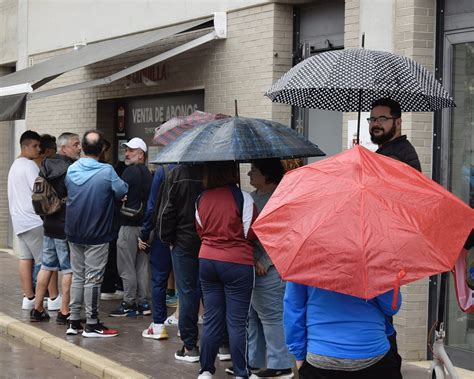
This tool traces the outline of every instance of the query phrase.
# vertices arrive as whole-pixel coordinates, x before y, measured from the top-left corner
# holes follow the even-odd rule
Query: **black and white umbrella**
[[[278,80],[266,94],[272,101],[302,107],[338,111],[353,112],[370,111],[372,102],[381,98],[389,98],[398,102],[401,106],[402,111],[434,111],[444,108],[455,106],[453,99],[449,94],[426,68],[409,58],[387,52],[358,48],[325,52],[306,59],[292,68]]]

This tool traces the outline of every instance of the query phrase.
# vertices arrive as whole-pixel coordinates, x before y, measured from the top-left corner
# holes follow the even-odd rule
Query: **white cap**
[[[125,147],[123,146],[133,149],[140,149],[144,152],[146,153],[147,152],[147,148],[146,143],[140,138],[136,137],[131,139],[126,143],[124,143],[120,146]]]

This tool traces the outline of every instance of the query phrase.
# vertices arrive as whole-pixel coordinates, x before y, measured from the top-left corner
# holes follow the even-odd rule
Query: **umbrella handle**
[[[392,309],[395,310],[397,309],[398,300],[400,287],[400,282],[402,278],[406,276],[406,272],[403,270],[401,270],[397,275],[395,280],[394,293],[392,301]]]

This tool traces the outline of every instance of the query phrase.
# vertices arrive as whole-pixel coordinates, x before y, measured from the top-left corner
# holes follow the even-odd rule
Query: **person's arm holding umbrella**
[[[307,349],[307,338],[306,315],[307,293],[307,286],[290,282],[287,282],[284,300],[284,319],[285,337],[289,352],[295,356],[297,368],[299,369],[302,365],[306,357]]]

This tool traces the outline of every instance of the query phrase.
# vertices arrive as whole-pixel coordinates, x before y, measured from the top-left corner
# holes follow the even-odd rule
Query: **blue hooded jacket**
[[[385,354],[390,348],[386,332],[386,318],[392,316],[397,313],[401,305],[402,297],[399,293],[396,309],[392,309],[393,289],[372,299],[368,300],[309,286],[288,282],[286,288],[284,300],[284,323],[286,340],[289,350],[297,360],[305,360],[307,352],[324,356],[346,359],[366,359]]]
[[[92,245],[107,243],[116,238],[117,231],[114,225],[114,216],[116,205],[116,201],[122,199],[128,190],[128,185],[120,179],[111,165],[102,163],[90,158],[81,158],[69,167],[65,181],[68,193],[68,197],[66,205],[66,213],[65,232],[68,241],[79,244]]]

